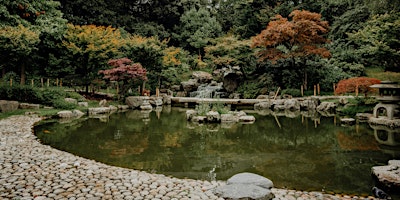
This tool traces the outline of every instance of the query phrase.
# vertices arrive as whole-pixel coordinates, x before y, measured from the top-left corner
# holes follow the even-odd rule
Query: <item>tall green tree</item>
[[[25,72],[29,59],[36,50],[37,52],[37,46],[40,41],[38,32],[30,29],[21,25],[15,27],[13,26],[8,26],[0,27],[0,60],[2,61],[3,69],[8,65],[14,65],[20,68],[21,77],[20,75],[21,85],[25,84],[26,76]]]
[[[135,62],[140,63],[144,67],[145,67],[147,71],[147,75],[150,87],[153,91],[157,87],[159,87],[160,83],[161,73],[164,67],[163,64],[164,49],[167,47],[166,42],[161,41],[154,37],[148,38],[136,35],[131,35],[126,41],[124,47],[124,52],[125,56],[129,57]]]
[[[359,54],[362,59],[361,63],[364,63],[370,66],[379,66],[385,69],[385,70],[400,71],[400,35],[399,37],[400,29],[400,14],[396,13],[386,14],[373,16],[370,20],[367,21],[364,27],[356,32],[350,33],[349,32],[350,40],[354,42],[358,45],[356,52]]]
[[[222,30],[220,25],[216,18],[211,16],[210,12],[206,8],[202,8],[196,9],[194,8],[184,13],[180,19],[180,25],[175,28],[176,32],[175,36],[180,43],[182,47],[183,47],[193,52],[199,52],[200,56],[204,54],[203,49],[209,42],[211,38],[218,37],[221,33]]]
[[[47,66],[48,55],[52,52],[52,48],[56,46],[55,44],[60,41],[66,29],[66,20],[62,18],[62,14],[58,8],[60,7],[60,2],[49,0],[48,1],[34,0],[30,1],[20,0],[9,1],[5,0],[0,0],[0,27],[18,27],[22,25],[25,28],[35,32],[39,37],[39,43],[35,42],[35,54],[30,53],[30,56],[24,58],[25,64],[17,66],[16,68],[7,68],[3,67],[3,72],[6,70],[17,71],[21,71],[21,83],[24,84],[26,74],[33,74],[34,71],[41,70],[43,66]],[[40,60],[47,61],[39,64]],[[16,56],[11,59],[18,59]],[[7,60],[1,64],[4,65]],[[27,41],[28,44],[31,41]],[[33,59],[36,62],[32,62]]]

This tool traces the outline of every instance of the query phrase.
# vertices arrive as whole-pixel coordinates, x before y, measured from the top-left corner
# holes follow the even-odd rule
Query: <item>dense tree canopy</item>
[[[400,1],[396,0],[277,0],[152,0],[63,0],[57,1],[27,0],[0,0],[0,59],[1,77],[9,77],[6,73],[19,74],[22,83],[28,78],[63,78],[78,85],[88,86],[99,77],[98,71],[110,68],[107,61],[127,57],[146,68],[148,81],[146,86],[154,91],[154,87],[171,86],[189,78],[191,70],[204,70],[209,72],[227,66],[239,66],[246,78],[242,82],[250,85],[245,89],[249,97],[264,93],[268,90],[256,88],[267,81],[272,87],[297,88],[303,86],[320,83],[324,90],[332,91],[332,84],[346,78],[362,76],[370,69],[382,68],[387,71],[399,71],[399,21]]]

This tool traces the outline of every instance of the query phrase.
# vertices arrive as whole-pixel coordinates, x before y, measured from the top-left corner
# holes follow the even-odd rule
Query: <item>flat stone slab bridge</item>
[[[268,100],[269,99],[237,99],[217,98],[202,98],[184,97],[173,97],[171,98],[172,104],[183,104],[194,105],[202,103],[218,103],[234,105],[245,106],[254,106],[254,104]]]

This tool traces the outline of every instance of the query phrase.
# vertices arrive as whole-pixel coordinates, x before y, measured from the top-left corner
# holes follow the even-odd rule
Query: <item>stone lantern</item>
[[[400,104],[399,106],[400,98],[400,85],[396,82],[387,81],[383,81],[379,84],[375,84],[369,87],[373,88],[377,88],[379,91],[379,96],[376,97],[380,102],[376,105],[373,112],[373,116],[374,118],[385,117],[390,120],[393,120],[397,118],[400,118],[399,113],[400,115]]]

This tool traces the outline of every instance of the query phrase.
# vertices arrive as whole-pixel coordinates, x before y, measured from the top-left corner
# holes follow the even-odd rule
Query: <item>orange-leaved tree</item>
[[[323,57],[330,57],[330,53],[328,49],[324,48],[323,45],[329,42],[324,36],[329,32],[329,25],[327,21],[323,21],[320,14],[304,10],[295,10],[290,13],[291,21],[287,18],[282,17],[281,15],[276,15],[274,20],[270,21],[266,29],[256,36],[252,38],[252,47],[261,47],[257,54],[261,61],[270,60],[274,65],[279,60],[290,59],[292,67],[295,68],[295,59],[299,57],[302,61],[300,67],[305,67],[306,59],[313,55],[317,55]],[[304,68],[303,85],[307,87],[307,74]]]
[[[366,77],[354,77],[352,78],[351,78],[339,81],[335,90],[336,95],[355,92],[357,96],[359,92],[360,93],[364,93],[365,96],[367,96],[367,93],[373,91],[373,88],[370,88],[371,85],[378,84],[381,82],[379,79]]]

